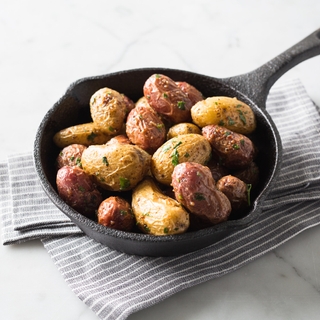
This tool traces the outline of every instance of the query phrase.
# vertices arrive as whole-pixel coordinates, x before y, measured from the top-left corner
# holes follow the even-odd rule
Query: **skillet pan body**
[[[279,172],[281,161],[281,142],[279,134],[275,125],[264,107],[260,108],[255,102],[223,80],[186,71],[162,68],[146,68],[130,70],[99,76],[80,79],[69,87],[65,94],[46,114],[39,127],[35,142],[34,154],[35,166],[44,190],[53,203],[73,221],[85,234],[97,241],[113,249],[130,254],[149,256],[172,256],[184,254],[206,247],[245,227],[259,217],[261,204],[267,195]],[[119,231],[104,227],[83,216],[63,202],[56,192],[56,181],[55,160],[60,150],[53,144],[53,137],[56,132],[70,126],[91,121],[90,115],[89,102],[91,95],[100,88],[108,87],[125,94],[135,102],[143,95],[143,86],[147,78],[156,73],[166,75],[176,81],[185,81],[196,87],[207,97],[217,95],[235,97],[251,106],[256,116],[257,122],[257,129],[250,137],[258,148],[258,154],[257,163],[261,171],[260,183],[251,196],[252,204],[246,215],[239,219],[225,222],[218,225],[201,230],[173,236],[157,236]]]

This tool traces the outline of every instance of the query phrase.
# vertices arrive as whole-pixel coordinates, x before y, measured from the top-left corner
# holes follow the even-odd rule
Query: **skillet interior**
[[[168,256],[179,255],[200,249],[216,242],[237,230],[243,228],[258,217],[260,212],[259,205],[264,199],[279,170],[281,151],[281,146],[277,131],[267,112],[259,107],[245,95],[232,88],[222,80],[198,74],[180,70],[157,68],[131,70],[100,76],[81,79],[70,86],[66,93],[48,112],[39,127],[36,138],[34,152],[35,166],[44,190],[56,206],[61,210],[90,237],[111,248],[130,254],[153,256]],[[213,227],[194,232],[188,232],[182,235],[166,236],[155,236],[119,231],[101,226],[95,222],[83,216],[64,203],[57,194],[55,181],[56,175],[54,163],[59,151],[52,139],[56,132],[69,126],[91,121],[89,106],[89,99],[94,92],[103,87],[109,87],[125,94],[134,101],[138,99],[143,95],[142,91],[143,85],[147,78],[154,73],[162,73],[177,81],[185,81],[191,84],[201,91],[205,96],[222,95],[236,97],[250,105],[255,113],[257,120],[257,129],[251,137],[259,151],[257,162],[261,172],[260,186],[252,193],[252,206],[247,215],[240,219],[226,222]]]

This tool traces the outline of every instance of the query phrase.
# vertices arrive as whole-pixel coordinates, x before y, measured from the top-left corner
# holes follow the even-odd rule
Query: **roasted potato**
[[[230,201],[232,209],[232,214],[235,215],[239,213],[248,208],[249,204],[249,200],[250,198],[248,194],[248,188],[246,183],[236,177],[231,175],[227,175],[218,180],[216,184],[217,189],[224,193]]]
[[[63,148],[69,145],[74,144],[81,144],[87,146],[95,144],[103,144],[111,139],[112,135],[106,133],[100,129],[96,127],[92,121],[91,123],[80,124],[63,129],[56,133],[53,138],[54,143],[60,148]]]
[[[96,182],[104,189],[114,191],[123,191],[130,190],[135,187],[136,184],[142,180],[145,175],[149,172],[150,162],[151,157],[147,152],[135,145],[124,143],[110,143],[110,144],[90,146],[83,152],[81,160],[83,170],[94,177]]]
[[[179,202],[163,194],[152,179],[148,177],[138,184],[134,189],[132,195],[132,209],[136,219],[138,228],[145,233],[159,236],[164,235],[179,234],[185,232],[189,226],[189,213],[183,208]]]
[[[132,210],[131,205],[124,199],[120,197],[116,196],[111,196],[106,199],[102,201],[98,208],[97,215],[98,223],[104,226],[119,230],[126,231],[131,231],[135,224],[135,219]]]
[[[111,135],[116,135],[120,133],[123,127],[128,110],[128,103],[125,99],[123,95],[116,91],[106,87],[101,89],[97,91],[91,96],[90,101],[90,113],[96,128],[98,128],[106,134]]]
[[[167,135],[167,138],[168,140],[179,135],[186,134],[194,133],[197,134],[201,134],[201,129],[195,125],[191,123],[179,123],[169,128]]]
[[[221,164],[230,169],[241,169],[246,167],[250,165],[254,158],[256,154],[256,150],[252,141],[247,137],[241,134],[232,131],[220,126],[216,125],[208,125],[202,129],[202,133],[205,139],[211,144],[212,150],[220,160]]]
[[[126,125],[126,133],[131,142],[151,154],[161,146],[164,142],[166,138],[166,130],[165,126],[160,117],[155,110],[148,106],[137,106],[131,110],[127,118]]]
[[[56,160],[57,169],[59,169],[63,167],[64,166],[77,166],[81,167],[81,157],[83,152],[87,147],[83,145],[79,144],[72,144],[62,149],[59,154]]]
[[[180,164],[175,167],[172,176],[172,184],[176,199],[193,214],[195,215],[203,221],[213,225],[227,220],[231,212],[231,206],[230,202],[226,196],[216,188],[214,180],[208,167],[202,165],[198,163],[186,162]]]
[[[158,74],[154,74],[146,80],[143,88],[144,94],[150,106],[167,120],[172,123],[190,122],[191,118],[190,110],[193,104],[185,92],[183,92],[179,86],[170,78],[164,75]]]
[[[97,187],[94,181],[94,179],[80,168],[76,166],[64,166],[58,170],[57,174],[56,179],[57,188],[59,196],[70,206],[76,210],[80,213],[90,218],[94,218],[95,212],[98,208],[102,200],[102,196]]]
[[[233,98],[221,96],[210,97],[195,104],[191,109],[192,121],[201,128],[212,124],[223,126],[235,132],[243,134],[250,134],[256,129],[256,119],[253,110],[246,104],[240,101],[236,98]]]
[[[156,180],[161,183],[167,185],[171,184],[173,170],[176,165],[183,162],[196,162],[202,164],[207,163],[211,156],[211,148],[209,143],[202,135],[196,134],[184,134],[171,139],[164,143],[153,155],[151,161],[151,171]]]

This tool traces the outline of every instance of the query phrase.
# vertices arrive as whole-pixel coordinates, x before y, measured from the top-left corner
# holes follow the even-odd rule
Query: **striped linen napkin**
[[[238,231],[217,243],[196,252],[177,257],[142,257],[120,253],[102,245],[87,237],[65,216],[49,202],[41,188],[35,172],[30,154],[9,157],[7,163],[0,163],[0,190],[2,229],[2,244],[10,244],[37,238],[41,239],[46,249],[66,281],[75,294],[96,313],[99,319],[126,319],[130,314],[154,304],[183,289],[220,276],[233,271],[279,246],[304,230],[320,224],[320,132],[320,120],[319,109],[312,103],[299,79],[281,81],[273,87],[267,100],[267,109],[273,118],[281,134],[283,145],[283,162],[280,175],[272,191],[263,205],[263,211],[259,219],[245,229]]]

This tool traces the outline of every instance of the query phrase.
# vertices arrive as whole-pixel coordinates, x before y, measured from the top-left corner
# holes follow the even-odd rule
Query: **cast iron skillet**
[[[282,152],[281,141],[277,128],[265,108],[265,104],[269,90],[276,81],[287,71],[299,63],[314,56],[320,54],[320,28],[306,38],[259,68],[249,73],[229,78],[219,79],[186,71],[162,68],[146,68],[123,71],[100,76],[90,77],[81,79],[70,85],[63,97],[47,112],[38,129],[34,146],[34,157],[36,170],[39,176],[43,189],[55,205],[63,212],[87,235],[97,241],[113,249],[130,254],[149,256],[171,256],[185,254],[206,247],[247,226],[258,218],[261,211],[260,206],[266,197],[276,179],[280,169]],[[91,121],[88,103],[91,96],[94,92],[103,87],[109,87],[125,94],[135,101],[141,97],[143,85],[147,78],[155,73],[164,74],[177,81],[185,81],[195,86],[206,96],[223,95],[238,98],[251,106],[257,118],[257,129],[252,137],[259,150],[259,155],[257,160],[261,173],[261,182],[257,190],[252,196],[252,206],[245,216],[237,220],[232,220],[201,230],[173,236],[155,236],[144,234],[119,231],[110,228],[106,228],[83,216],[64,203],[57,194],[55,181],[56,173],[54,163],[59,152],[52,139],[56,132],[69,126]]]

